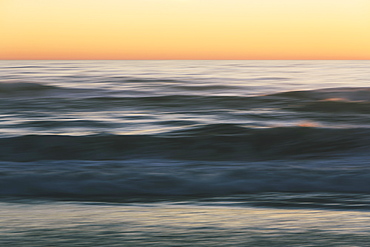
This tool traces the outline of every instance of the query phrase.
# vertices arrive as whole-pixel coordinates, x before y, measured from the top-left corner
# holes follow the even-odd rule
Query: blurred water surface
[[[370,61],[0,61],[0,244],[18,246],[309,246],[367,246],[369,231],[368,227],[370,184],[369,150],[370,144]]]

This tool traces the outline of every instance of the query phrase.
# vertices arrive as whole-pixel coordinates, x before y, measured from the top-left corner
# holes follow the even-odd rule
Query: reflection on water
[[[32,204],[0,203],[1,213],[0,221],[1,227],[0,243],[3,247],[9,244],[13,246],[366,246],[370,240],[369,212],[353,211],[338,211],[295,209],[244,208],[238,207],[208,206],[198,206],[188,203],[178,204],[174,203],[170,204],[163,203],[126,205],[96,203],[98,204],[50,203]]]

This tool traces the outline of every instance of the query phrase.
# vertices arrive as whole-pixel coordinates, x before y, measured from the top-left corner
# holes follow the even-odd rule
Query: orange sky
[[[0,0],[0,59],[370,59],[370,0],[365,0]]]

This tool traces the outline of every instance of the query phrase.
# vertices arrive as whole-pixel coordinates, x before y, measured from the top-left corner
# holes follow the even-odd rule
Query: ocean
[[[95,61],[61,61],[0,61],[0,246],[242,246],[370,246],[370,61]]]

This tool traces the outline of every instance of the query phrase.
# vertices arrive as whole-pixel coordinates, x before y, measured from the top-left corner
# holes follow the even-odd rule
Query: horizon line
[[[153,61],[369,61],[370,59],[370,58],[368,59],[0,59],[0,61],[100,61]]]

